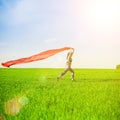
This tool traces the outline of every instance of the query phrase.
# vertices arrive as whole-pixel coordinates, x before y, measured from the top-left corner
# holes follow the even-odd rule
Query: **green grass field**
[[[1,68],[0,71],[0,120],[120,120],[120,70],[108,69],[74,69],[75,73],[75,78],[77,82],[72,82],[70,79],[70,74],[69,72],[58,81],[56,79],[57,75],[64,69],[27,69],[5,68]],[[20,100],[21,97],[25,99],[22,99],[23,106],[16,113],[12,114],[5,113],[6,109],[5,104],[10,100],[17,98]]]

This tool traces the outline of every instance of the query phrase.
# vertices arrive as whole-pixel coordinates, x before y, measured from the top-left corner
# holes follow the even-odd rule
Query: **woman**
[[[71,77],[72,81],[76,81],[74,79],[74,72],[72,68],[71,67],[72,61],[72,57],[74,52],[74,48],[71,48],[67,55],[66,60],[67,60],[66,63],[66,67],[63,72],[61,72],[57,78],[58,81],[66,72],[67,74],[67,71],[70,71],[71,73]]]

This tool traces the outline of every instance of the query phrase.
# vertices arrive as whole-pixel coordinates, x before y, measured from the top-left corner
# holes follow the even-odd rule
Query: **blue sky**
[[[63,0],[59,1],[53,0],[43,0],[45,1],[37,0],[0,0],[0,62],[4,62],[13,59],[17,59],[23,57],[27,57],[38,53],[45,50],[56,48],[60,48],[66,46],[70,46],[75,48],[75,53],[73,57],[73,67],[90,68],[90,67],[95,68],[115,68],[116,64],[120,64],[120,30],[120,4],[119,0],[91,0],[93,1],[85,0]],[[65,62],[66,52],[62,52],[45,60],[24,64],[13,66],[14,67],[65,67]]]

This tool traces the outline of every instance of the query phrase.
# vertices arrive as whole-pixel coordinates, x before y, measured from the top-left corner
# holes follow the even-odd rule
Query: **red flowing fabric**
[[[22,58],[15,60],[8,61],[4,63],[0,63],[5,67],[9,67],[13,65],[25,63],[27,63],[31,62],[45,59],[56,54],[65,50],[69,50],[71,48],[69,47],[63,47],[65,48],[55,49],[44,51],[40,53],[29,57],[23,58]]]

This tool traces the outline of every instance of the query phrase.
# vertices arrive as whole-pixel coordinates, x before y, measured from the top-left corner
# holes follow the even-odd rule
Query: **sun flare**
[[[96,4],[94,12],[97,24],[98,23],[102,23],[103,25],[103,23],[107,24],[115,22],[117,18],[117,14],[118,10],[117,6],[117,2],[113,1],[99,1],[101,2]]]

